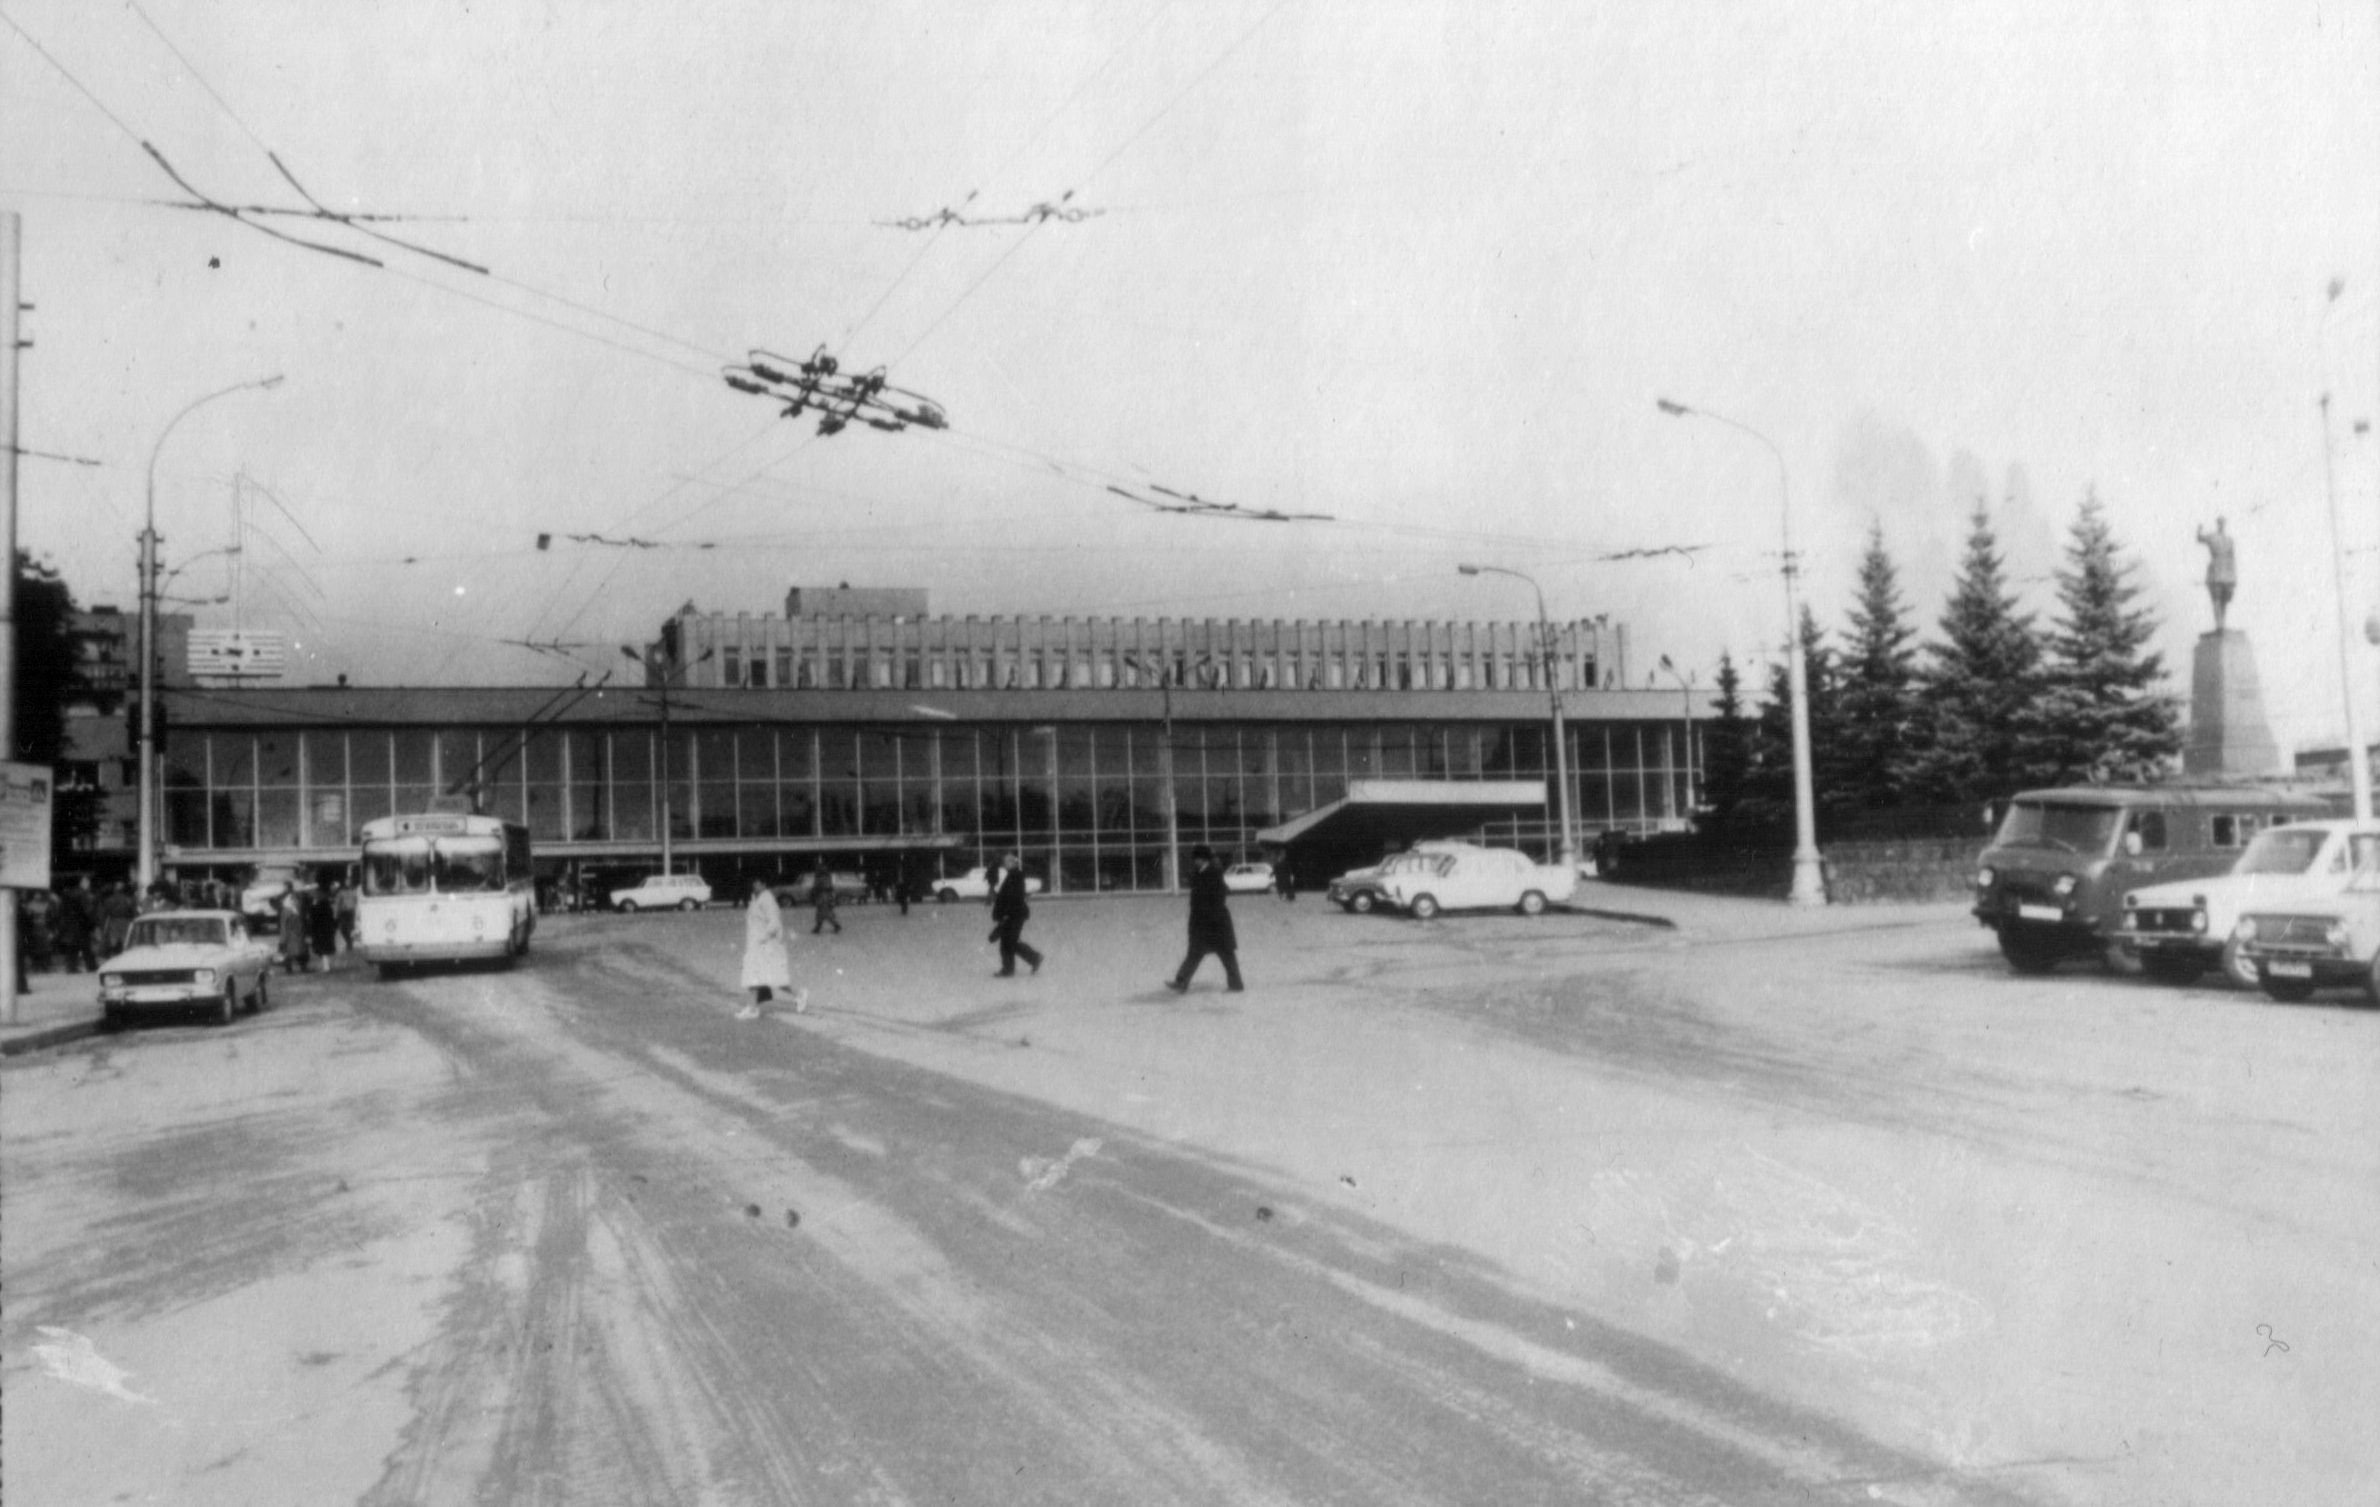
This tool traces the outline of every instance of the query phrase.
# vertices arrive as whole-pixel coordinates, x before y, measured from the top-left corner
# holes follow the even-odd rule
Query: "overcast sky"
[[[1722,649],[1757,662],[1781,639],[1778,466],[1755,439],[1654,409],[1661,394],[1741,420],[1779,447],[1811,604],[1839,626],[1864,532],[1878,522],[1930,633],[1973,505],[1985,502],[2036,605],[2078,498],[2096,488],[2159,616],[2177,693],[2209,614],[2195,529],[2227,515],[2244,571],[2231,622],[2253,635],[2284,749],[2341,733],[2320,394],[2328,391],[2356,619],[2380,600],[2380,450],[2370,432],[2380,371],[2380,5],[1320,3],[376,5],[5,0],[0,53],[0,204],[22,214],[25,334],[20,541],[61,565],[81,599],[131,606],[148,457],[177,410],[222,386],[282,374],[184,419],[156,465],[166,565],[189,564],[169,590],[292,635],[296,681],[529,683],[611,664],[673,607],[776,612],[788,583],[925,586],[946,613],[1310,617],[1528,617],[1526,588],[1453,570],[1468,559],[1534,572],[1555,614],[1630,623],[1639,681],[1663,652],[1706,685]],[[951,430],[818,436],[718,376],[756,346],[800,356],[821,345],[941,404]],[[221,203],[303,207],[265,152],[335,210],[420,216],[378,228],[490,269],[486,277],[317,220],[257,222],[384,260],[376,269],[189,210],[141,141]],[[1159,514],[1113,493],[1154,486],[1332,521],[1277,523]],[[903,229],[945,207],[998,220],[1072,193],[1073,220]],[[2379,729],[2380,655],[2356,671]],[[659,541],[646,551],[569,541],[569,533]]]

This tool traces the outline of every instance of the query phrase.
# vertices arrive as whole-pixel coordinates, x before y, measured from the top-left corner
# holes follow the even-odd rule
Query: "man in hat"
[[[1027,898],[1028,887],[1019,856],[1013,852],[1002,855],[1000,876],[991,901],[992,930],[989,940],[999,943],[1001,964],[997,977],[1014,976],[1016,959],[1022,957],[1036,975],[1044,959],[1042,954],[1021,940],[1022,928],[1031,914]]]
[[[1175,993],[1186,993],[1193,974],[1210,952],[1220,958],[1225,971],[1228,992],[1241,992],[1244,987],[1236,959],[1236,935],[1228,907],[1228,890],[1220,867],[1208,845],[1200,844],[1192,849],[1192,872],[1187,885],[1189,896],[1188,951],[1175,976],[1165,982]]]

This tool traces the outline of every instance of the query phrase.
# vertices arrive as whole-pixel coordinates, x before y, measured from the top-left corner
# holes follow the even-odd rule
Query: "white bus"
[[[529,833],[524,826],[483,815],[434,812],[376,819],[363,826],[356,946],[386,977],[411,964],[472,959],[510,959],[526,954],[536,919]]]

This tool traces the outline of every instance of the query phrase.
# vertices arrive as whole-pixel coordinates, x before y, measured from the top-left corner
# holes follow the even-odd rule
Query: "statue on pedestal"
[[[2210,556],[2205,580],[2214,609],[2216,633],[2223,633],[2225,613],[2238,579],[2234,541],[2225,530],[2225,520],[2219,516],[2211,533],[2202,527],[2197,533],[2197,540],[2208,549]]]

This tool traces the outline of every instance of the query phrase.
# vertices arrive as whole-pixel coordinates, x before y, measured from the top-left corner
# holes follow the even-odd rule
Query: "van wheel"
[[[1368,890],[1359,890],[1346,901],[1346,909],[1355,914],[1368,914],[1374,909],[1376,902],[1375,894]]]
[[[1999,947],[2012,969],[2021,974],[2036,975],[2050,973],[2056,966],[2061,955],[2054,943],[2034,937],[2015,927],[2003,927],[1998,933]]]
[[[2262,989],[2271,999],[2284,1003],[2301,1003],[2311,998],[2315,987],[2311,980],[2279,979],[2268,976],[2261,976],[2259,981]]]
[[[1435,917],[1439,912],[1440,907],[1432,895],[1425,894],[1414,896],[1408,907],[1411,915],[1416,919],[1426,921]]]
[[[1533,917],[1541,915],[1546,908],[1546,899],[1539,891],[1527,891],[1521,898],[1518,905],[1519,914]]]

